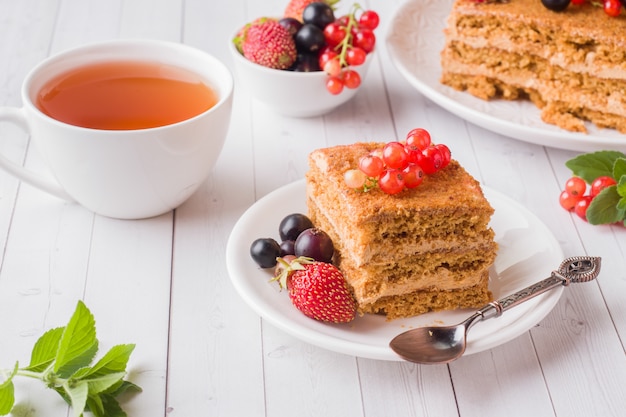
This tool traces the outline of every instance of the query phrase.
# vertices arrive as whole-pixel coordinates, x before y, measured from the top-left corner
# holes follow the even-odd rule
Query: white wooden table
[[[98,336],[103,345],[134,342],[138,345],[131,359],[129,378],[144,388],[142,393],[123,403],[130,417],[179,416],[340,416],[344,417],[373,416],[560,416],[626,416],[626,230],[619,227],[593,227],[566,213],[558,206],[558,194],[570,173],[563,163],[577,153],[547,148],[506,138],[465,122],[425,99],[404,80],[390,62],[383,40],[393,13],[401,0],[367,0],[360,3],[380,12],[378,54],[361,92],[351,102],[324,118],[296,119],[280,117],[249,98],[245,90],[236,88],[233,120],[224,150],[210,179],[188,202],[172,213],[141,221],[122,221],[97,216],[76,205],[62,202],[0,172],[0,368],[12,367],[16,360],[26,364],[34,341],[47,329],[66,324],[78,300],[84,300],[97,319]],[[453,150],[455,156],[480,182],[517,200],[545,222],[561,244],[566,256],[589,254],[603,257],[603,271],[596,282],[568,288],[552,312],[533,329],[505,344],[446,365],[422,366],[404,362],[370,360],[333,352],[307,344],[273,327],[252,311],[233,290],[225,265],[225,247],[231,229],[242,213],[260,197],[305,175],[307,153],[316,148],[361,140],[393,140],[414,127],[424,127]],[[208,51],[232,66],[226,44],[235,27],[259,16],[280,14],[287,0],[106,0],[0,0],[0,105],[20,106],[19,87],[25,75],[37,62],[54,53],[89,42],[121,37],[146,37],[181,42]],[[69,411],[56,393],[40,388],[36,380],[17,383],[16,392],[24,416],[64,417]],[[46,173],[43,161],[23,133],[11,126],[0,125],[0,152],[34,170]]]

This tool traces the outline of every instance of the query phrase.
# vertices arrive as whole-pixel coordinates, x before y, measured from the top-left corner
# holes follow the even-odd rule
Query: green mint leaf
[[[98,395],[89,395],[87,399],[87,403],[86,410],[91,412],[94,417],[106,417],[103,403],[101,397]]]
[[[72,409],[72,415],[75,417],[81,417],[85,409],[87,400],[88,392],[88,386],[87,382],[83,381],[77,381],[79,382],[67,383],[63,386],[66,393],[69,398]]]
[[[125,380],[120,383],[114,385],[106,391],[106,394],[116,397],[126,392],[132,392],[137,393],[142,391],[141,387],[129,381]]]
[[[93,359],[98,349],[98,342],[96,338],[95,320],[91,313],[82,301],[79,301],[75,311],[63,332],[59,345],[54,364],[54,372],[60,376],[67,378],[79,369],[89,365]]]
[[[626,155],[621,152],[615,151],[599,151],[591,153],[583,154],[569,160],[564,164],[572,171],[574,175],[583,178],[587,183],[591,183],[595,179],[600,176],[613,176],[613,168],[617,159],[622,158],[626,158]]]
[[[0,372],[0,416],[6,415],[10,413],[13,407],[15,400],[14,393],[14,389],[13,378],[16,374],[19,366],[17,362],[10,374],[4,375]]]
[[[104,416],[109,417],[127,417],[127,414],[124,412],[119,403],[112,395],[101,395],[101,398],[104,409]]]
[[[124,372],[117,372],[81,380],[87,382],[90,395],[98,394],[105,391],[111,387],[114,386],[124,379],[123,378],[127,374]]]
[[[617,192],[617,186],[613,185],[602,190],[591,202],[587,210],[586,214],[588,222],[593,225],[604,224],[609,224],[624,220],[626,214],[626,210],[618,209],[618,204],[621,198]]]
[[[40,337],[35,344],[32,351],[30,363],[26,370],[37,372],[42,372],[53,362],[56,356],[60,340],[64,330],[64,327],[60,327],[49,330]]]
[[[622,197],[626,197],[626,175],[622,175],[619,179],[617,183],[617,193]]]
[[[13,407],[15,401],[14,392],[14,385],[12,380],[8,380],[3,383],[0,387],[0,416],[6,415],[10,413]]]
[[[614,163],[612,174],[613,178],[617,181],[621,178],[626,175],[626,158],[618,158]]]
[[[114,346],[93,366],[87,376],[100,376],[108,373],[119,372],[125,372],[128,361],[135,347],[135,344],[126,344],[122,345],[118,345]]]

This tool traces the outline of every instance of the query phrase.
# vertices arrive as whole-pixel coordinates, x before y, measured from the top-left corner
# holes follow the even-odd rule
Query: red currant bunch
[[[328,74],[326,85],[327,90],[332,94],[338,94],[342,92],[344,87],[353,89],[359,87],[361,83],[360,74],[352,68],[361,65],[366,61],[367,55],[373,51],[376,43],[376,37],[373,31],[379,26],[379,16],[374,10],[363,10],[358,4],[354,4],[350,12],[325,26],[323,30],[326,45],[319,54],[319,67]]]
[[[566,181],[564,189],[560,194],[559,199],[559,203],[565,210],[572,211],[587,222],[587,209],[592,201],[603,189],[616,184],[616,180],[612,177],[608,176],[598,176],[588,187],[586,182],[581,177],[573,176]]]
[[[396,194],[406,189],[413,189],[422,183],[424,176],[433,174],[447,166],[451,159],[451,152],[445,144],[433,144],[428,130],[417,128],[410,131],[403,142],[396,141],[388,142],[381,148],[376,149],[359,159],[357,168],[348,170],[344,174],[344,181],[349,188],[358,189],[368,191],[373,188],[377,187],[387,194]]]

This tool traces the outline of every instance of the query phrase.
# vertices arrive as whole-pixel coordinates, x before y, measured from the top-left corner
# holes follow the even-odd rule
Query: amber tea
[[[59,121],[81,127],[106,130],[128,130],[152,128],[177,123],[198,115],[214,106],[218,100],[217,94],[197,74],[179,67],[154,62],[120,61],[96,63],[74,68],[53,78],[44,85],[39,92],[36,99],[36,105],[42,112]]]

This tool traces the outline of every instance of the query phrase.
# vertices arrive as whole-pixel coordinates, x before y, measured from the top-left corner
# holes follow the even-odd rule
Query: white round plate
[[[304,179],[278,189],[259,200],[244,213],[233,228],[226,249],[227,268],[234,287],[247,304],[264,319],[300,340],[334,351],[360,357],[385,360],[402,360],[387,346],[391,339],[400,333],[415,327],[430,324],[455,324],[471,314],[472,310],[434,312],[411,318],[388,321],[384,316],[367,314],[347,324],[330,324],[316,321],[305,316],[292,305],[286,291],[280,291],[276,282],[269,282],[272,271],[260,269],[248,255],[252,241],[260,237],[271,237],[278,240],[278,226],[283,217],[292,213],[306,213]],[[542,222],[526,209],[513,200],[484,186],[485,195],[496,211],[491,222],[499,247],[498,255],[490,273],[490,288],[496,298],[501,298],[549,276],[563,262],[563,253],[556,239]],[[502,344],[522,334],[535,325],[549,313],[558,301],[562,292],[562,287],[541,295],[508,311],[500,317],[476,324],[469,333],[466,354],[476,353]]]
[[[543,122],[540,116],[540,110],[529,101],[522,100],[518,101],[499,100],[485,101],[477,98],[466,92],[457,91],[440,83],[441,72],[440,53],[444,45],[444,28],[454,0],[409,0],[397,10],[390,24],[386,39],[386,43],[391,60],[400,73],[420,92],[429,99],[456,115],[472,123],[497,133],[530,143],[583,152],[588,152],[607,149],[626,151],[626,136],[613,129],[601,129],[591,124],[587,124],[588,134],[571,132]]]

